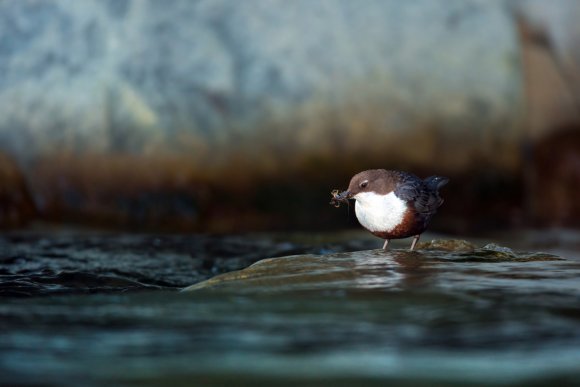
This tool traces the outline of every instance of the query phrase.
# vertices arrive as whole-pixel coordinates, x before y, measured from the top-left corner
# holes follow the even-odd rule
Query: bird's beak
[[[340,201],[344,201],[348,199],[352,198],[352,193],[349,191],[347,190],[340,193],[335,196],[335,199]]]

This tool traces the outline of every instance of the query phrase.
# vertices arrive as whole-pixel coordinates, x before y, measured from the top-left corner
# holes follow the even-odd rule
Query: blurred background
[[[355,226],[352,215],[328,205],[331,189],[345,189],[352,174],[370,168],[402,169],[424,177],[437,173],[452,178],[442,193],[447,200],[433,224],[433,230],[458,234],[515,228],[580,226],[580,19],[580,2],[573,0],[482,1],[260,0],[241,1],[71,0],[1,0],[0,5],[0,227],[8,229],[43,223],[141,230],[224,232],[266,230],[324,230]]]

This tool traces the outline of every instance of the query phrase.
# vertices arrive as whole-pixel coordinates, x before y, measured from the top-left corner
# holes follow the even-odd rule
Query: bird
[[[355,214],[360,224],[374,235],[386,240],[382,248],[386,250],[390,240],[413,237],[410,251],[414,250],[421,235],[426,229],[430,221],[444,200],[439,193],[439,189],[449,182],[449,178],[438,176],[432,176],[422,179],[411,173],[400,171],[380,169],[372,169],[360,172],[353,176],[346,191],[340,192],[336,190],[332,193],[333,197],[331,204],[338,205],[351,199],[355,200]]]

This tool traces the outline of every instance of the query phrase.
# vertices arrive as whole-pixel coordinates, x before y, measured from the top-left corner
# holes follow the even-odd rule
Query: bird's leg
[[[419,234],[415,236],[414,237],[414,238],[411,245],[410,250],[411,251],[413,251],[415,248],[418,241],[420,237],[420,234]]]
[[[383,244],[383,249],[386,250],[390,240],[388,239],[386,239],[384,245]]]

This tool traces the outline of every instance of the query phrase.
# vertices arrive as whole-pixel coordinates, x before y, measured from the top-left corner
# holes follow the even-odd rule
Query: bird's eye
[[[368,185],[368,181],[366,180],[360,183],[360,188],[366,188]]]

